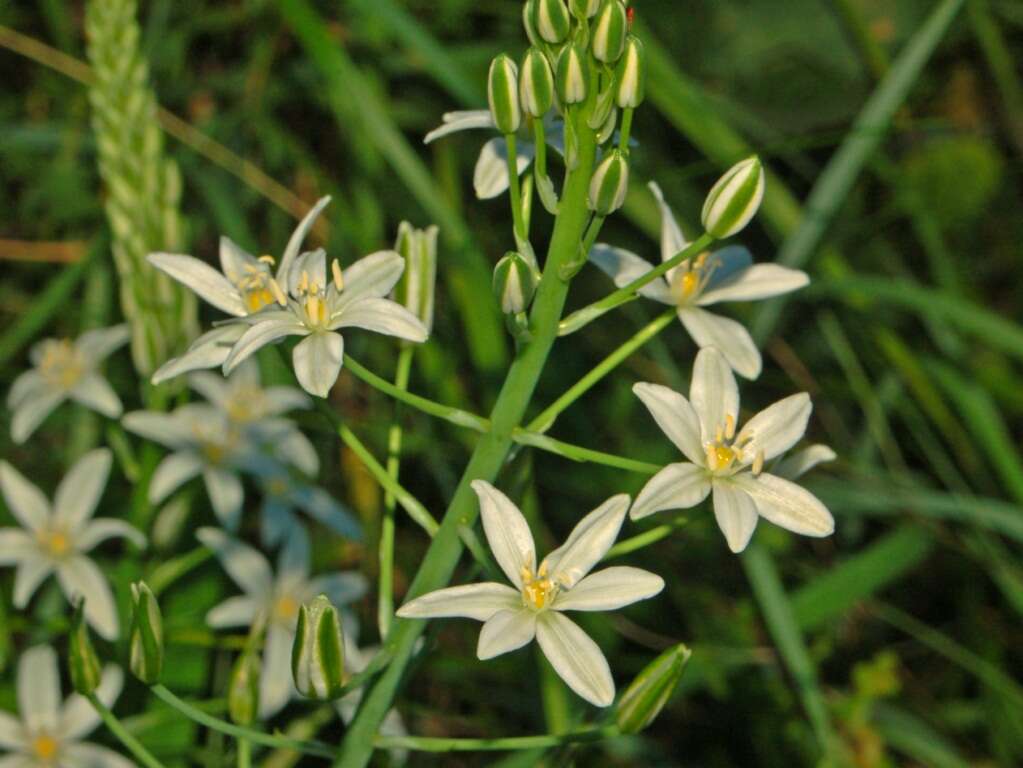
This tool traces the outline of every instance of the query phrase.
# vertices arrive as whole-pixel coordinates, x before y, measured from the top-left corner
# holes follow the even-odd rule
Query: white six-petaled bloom
[[[114,351],[128,342],[129,334],[126,324],[112,327],[87,331],[75,340],[63,339],[46,339],[35,345],[29,354],[33,367],[16,378],[8,394],[7,405],[12,412],[11,434],[15,443],[23,443],[52,411],[68,398],[111,418],[118,418],[122,411],[121,401],[97,369],[100,363]]]
[[[300,251],[303,242],[315,220],[330,201],[330,197],[322,197],[305,216],[291,235],[275,271],[275,259],[268,255],[254,257],[225,236],[221,238],[219,252],[220,272],[195,257],[181,254],[153,253],[148,256],[150,263],[189,288],[209,304],[234,317],[244,317],[255,314],[276,303],[285,304],[284,288],[287,274]],[[153,383],[159,383],[189,371],[219,367],[226,359],[232,346],[245,331],[245,326],[227,324],[218,326],[196,339],[185,353],[164,363],[152,377]]]
[[[716,252],[703,254],[687,260],[641,288],[639,292],[644,297],[677,308],[679,320],[699,347],[717,346],[735,372],[749,380],[758,377],[762,366],[760,353],[746,328],[737,321],[708,312],[704,307],[727,301],[754,301],[788,293],[809,284],[809,278],[804,272],[772,264],[754,264],[748,250],[738,246],[728,246]],[[626,250],[598,242],[589,253],[590,260],[611,277],[617,286],[622,287],[642,276],[654,267],[646,260]],[[656,183],[650,183],[650,188],[657,200],[661,213],[661,260],[668,260],[686,248],[688,243]]]
[[[732,552],[740,552],[747,546],[760,516],[795,533],[819,537],[831,535],[835,527],[831,513],[814,495],[789,480],[763,470],[765,463],[779,457],[803,437],[812,408],[809,396],[804,392],[778,401],[752,417],[738,433],[739,397],[736,381],[725,358],[712,346],[699,351],[694,366],[689,398],[658,384],[638,383],[633,389],[664,432],[689,461],[671,464],[655,474],[638,495],[629,514],[635,520],[665,509],[683,509],[695,506],[712,493],[715,517]],[[786,471],[793,477],[818,462],[834,457],[825,446],[814,446]]]
[[[212,550],[228,574],[245,594],[227,599],[209,611],[206,622],[213,628],[250,627],[257,622],[267,622],[260,681],[260,718],[266,718],[277,712],[293,697],[298,695],[294,688],[290,663],[293,639],[300,606],[322,593],[337,607],[360,599],[368,588],[363,575],[353,572],[338,572],[310,578],[310,557],[308,537],[300,530],[287,538],[279,553],[276,576],[269,563],[261,553],[213,528],[201,528],[197,534],[199,541]]]
[[[100,725],[100,717],[87,699],[74,692],[62,705],[57,655],[50,646],[40,645],[29,649],[20,656],[17,675],[18,719],[0,710],[0,753],[9,753],[0,757],[1,768],[54,768],[60,766],[99,768],[134,768],[133,762],[104,747],[80,740]],[[123,674],[119,668],[109,665],[104,668],[96,696],[107,707],[111,707],[122,689]]]
[[[104,490],[111,466],[111,452],[106,449],[97,449],[85,455],[70,469],[57,488],[52,506],[39,490],[8,463],[0,460],[0,488],[8,508],[24,529],[0,528],[0,565],[16,565],[16,572],[13,601],[16,608],[23,609],[41,583],[54,572],[67,599],[72,603],[79,595],[85,598],[85,614],[88,621],[105,639],[112,640],[118,636],[117,610],[107,581],[98,567],[86,554],[100,543],[111,537],[127,538],[139,547],[145,546],[145,537],[136,529],[124,521],[111,518],[91,519]]]
[[[630,504],[628,495],[616,495],[581,519],[562,546],[551,553],[537,566],[534,542],[525,518],[509,499],[486,481],[478,480],[471,485],[478,495],[485,534],[497,561],[513,586],[490,582],[442,589],[419,597],[404,605],[397,613],[402,618],[466,617],[484,622],[476,651],[479,659],[489,659],[524,646],[535,637],[552,666],[573,691],[596,706],[608,706],[613,701],[615,689],[608,663],[596,643],[576,624],[564,615],[563,611],[611,611],[660,593],[665,583],[658,575],[634,567],[615,566],[587,575],[613,545]]]
[[[339,375],[343,358],[343,337],[336,331],[348,327],[357,327],[417,342],[425,341],[428,333],[422,322],[404,307],[386,297],[402,275],[405,260],[395,251],[381,251],[362,258],[343,271],[335,259],[328,273],[326,254],[320,250],[303,254],[296,259],[288,274],[287,303],[283,308],[268,309],[243,321],[251,325],[233,347],[224,364],[224,370],[227,374],[262,347],[288,336],[306,337],[294,347],[292,358],[296,376],[303,389],[316,396],[326,397]]]

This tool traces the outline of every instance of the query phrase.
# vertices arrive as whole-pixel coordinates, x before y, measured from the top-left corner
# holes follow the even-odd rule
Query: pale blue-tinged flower
[[[568,686],[581,697],[598,706],[609,706],[614,699],[615,688],[608,663],[596,643],[576,624],[564,615],[564,611],[611,611],[660,593],[665,583],[658,575],[634,567],[616,566],[589,573],[610,549],[623,523],[631,499],[626,495],[615,496],[582,518],[561,547],[550,553],[538,566],[533,538],[523,514],[505,495],[485,481],[477,480],[471,485],[478,496],[484,530],[493,555],[513,586],[490,582],[441,589],[416,598],[400,608],[397,615],[404,618],[466,617],[484,622],[476,651],[479,659],[488,659],[520,648],[536,638],[542,651]]]
[[[639,292],[644,297],[677,308],[679,320],[699,347],[717,346],[735,372],[747,379],[756,379],[762,368],[761,355],[746,328],[737,321],[711,313],[705,307],[726,301],[755,301],[792,292],[810,283],[806,273],[774,264],[754,264],[748,250],[738,246],[729,246],[712,253],[705,253],[687,260],[641,288]],[[648,261],[626,250],[598,242],[590,252],[589,259],[611,277],[617,286],[623,287],[654,268]],[[688,244],[658,186],[651,182],[650,187],[661,209],[661,256],[667,260],[686,248]]]
[[[68,339],[46,339],[35,345],[29,353],[33,367],[16,378],[8,394],[7,406],[12,412],[11,436],[15,443],[23,443],[52,411],[68,399],[111,418],[120,417],[123,404],[98,369],[101,362],[117,349],[127,343],[130,334],[127,325],[123,325],[87,331],[73,341]]]
[[[88,699],[75,692],[62,703],[57,655],[51,646],[37,645],[25,651],[19,659],[17,675],[18,718],[0,710],[0,751],[7,754],[0,758],[1,768],[53,768],[60,766],[98,768],[134,768],[134,763],[108,748],[81,740],[101,723],[100,717]],[[124,676],[119,668],[109,664],[104,670],[95,694],[105,706],[111,707],[121,692]]]
[[[361,526],[353,513],[322,488],[295,478],[282,466],[268,465],[267,470],[258,472],[264,496],[262,511],[262,541],[265,546],[273,546],[280,543],[299,523],[294,511],[300,511],[322,524],[334,533],[347,539],[358,540],[362,537]]]
[[[276,304],[285,304],[284,288],[291,266],[298,257],[303,241],[319,215],[330,201],[330,197],[322,197],[306,215],[293,232],[278,263],[271,255],[253,256],[225,236],[220,239],[219,256],[221,270],[217,271],[202,260],[184,254],[152,253],[147,257],[150,263],[193,291],[209,304],[234,317],[248,317]],[[190,371],[219,367],[226,359],[232,346],[246,330],[244,325],[226,324],[217,327],[197,338],[181,356],[167,361],[152,377],[154,385]]]
[[[426,341],[428,333],[423,323],[403,306],[386,298],[401,276],[405,261],[395,251],[381,251],[362,258],[343,271],[335,259],[328,272],[326,254],[321,250],[303,254],[296,259],[290,271],[287,288],[288,298],[285,306],[267,310],[245,320],[250,326],[232,349],[224,364],[224,370],[227,374],[261,348],[289,336],[305,337],[294,348],[292,358],[296,377],[305,392],[325,398],[339,375],[343,358],[343,338],[337,331],[343,328],[356,327],[416,342]]]
[[[664,432],[689,461],[667,465],[646,483],[634,502],[630,515],[635,520],[662,510],[691,508],[712,494],[715,518],[732,552],[740,552],[746,548],[760,517],[798,534],[817,537],[829,536],[835,528],[831,513],[813,494],[777,473],[764,471],[764,465],[790,450],[804,435],[813,405],[805,392],[782,399],[755,415],[738,430],[739,394],[731,368],[718,350],[709,346],[698,353],[694,366],[689,399],[662,385],[641,382],[632,388]],[[804,453],[796,454],[788,468],[781,471],[794,478],[818,462],[830,459],[835,455],[825,446],[813,446]]]
[[[0,528],[0,565],[16,565],[13,601],[16,608],[23,609],[42,582],[54,572],[68,601],[72,604],[80,596],[85,598],[85,617],[100,635],[111,641],[118,636],[118,616],[111,590],[102,572],[87,555],[97,545],[112,537],[127,538],[138,547],[145,547],[146,539],[137,529],[122,520],[107,518],[91,519],[108,480],[112,460],[110,451],[102,447],[87,453],[68,472],[58,486],[52,503],[31,483],[7,462],[0,461],[0,489],[9,510],[22,528]]]
[[[299,607],[317,595],[324,594],[336,606],[346,605],[361,598],[367,591],[366,578],[357,572],[336,572],[310,578],[309,540],[301,528],[295,530],[280,550],[275,574],[266,558],[258,551],[214,528],[201,528],[197,534],[199,541],[212,550],[230,577],[245,594],[226,599],[208,612],[206,620],[213,628],[250,627],[257,622],[267,622],[260,681],[260,717],[264,719],[273,715],[298,694],[294,687],[291,670],[291,652]]]

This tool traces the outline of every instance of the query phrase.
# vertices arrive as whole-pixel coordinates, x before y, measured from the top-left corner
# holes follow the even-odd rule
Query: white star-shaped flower
[[[150,263],[190,289],[208,303],[233,317],[246,317],[257,313],[277,303],[286,303],[281,285],[286,285],[286,277],[299,253],[303,242],[316,219],[330,201],[330,197],[322,197],[305,216],[291,235],[275,271],[273,256],[254,257],[225,236],[220,239],[219,257],[221,268],[219,272],[201,260],[186,254],[152,253],[147,257]],[[227,324],[216,327],[197,338],[182,356],[169,360],[155,372],[152,380],[155,385],[189,371],[219,367],[226,359],[232,346],[246,330],[245,325]]]
[[[290,699],[298,695],[293,683],[290,661],[299,607],[321,593],[339,607],[361,598],[368,591],[365,577],[355,572],[337,572],[310,578],[310,555],[308,538],[301,528],[296,529],[280,550],[276,575],[265,557],[254,549],[214,528],[201,528],[197,534],[199,541],[212,550],[230,577],[245,594],[227,599],[209,611],[206,622],[213,628],[250,627],[257,622],[267,622],[260,679],[260,718],[267,718],[279,711]]]
[[[525,518],[509,499],[486,481],[478,480],[471,485],[479,497],[483,527],[494,556],[513,586],[492,582],[446,588],[423,595],[404,605],[396,614],[404,618],[465,617],[484,622],[476,651],[481,661],[518,649],[536,638],[544,654],[567,685],[581,697],[598,706],[610,706],[616,690],[608,664],[596,643],[576,624],[564,615],[564,611],[610,611],[659,594],[665,584],[658,575],[634,567],[616,566],[589,573],[611,547],[624,520],[630,502],[628,495],[616,495],[581,519],[562,546],[551,553],[537,566],[534,542]]]
[[[105,487],[111,466],[111,452],[105,448],[92,451],[81,458],[69,471],[58,486],[52,505],[37,487],[31,483],[7,462],[0,461],[0,488],[8,508],[23,529],[0,528],[0,565],[16,565],[13,602],[16,608],[23,609],[41,583],[52,573],[56,574],[63,592],[71,603],[80,595],[85,598],[85,617],[98,633],[110,641],[118,636],[117,610],[107,581],[98,567],[86,554],[100,543],[112,537],[125,537],[142,548],[147,541],[139,531],[124,521],[111,518],[91,519]]]
[[[661,429],[689,461],[667,465],[650,480],[635,499],[630,515],[635,520],[662,510],[691,508],[712,494],[715,516],[732,552],[741,552],[747,545],[760,517],[798,534],[818,537],[829,536],[835,528],[831,513],[813,494],[780,475],[763,471],[764,465],[787,451],[803,437],[812,408],[809,396],[805,392],[780,400],[752,417],[738,433],[739,395],[734,376],[724,357],[712,346],[699,351],[694,366],[689,399],[665,386],[648,383],[635,384],[633,390],[650,412]],[[815,446],[789,460],[790,466],[781,470],[793,478],[820,461],[830,460],[835,455],[825,446]]]
[[[262,347],[288,336],[306,337],[294,347],[292,358],[296,376],[303,389],[314,396],[326,397],[339,375],[343,357],[343,338],[337,330],[348,327],[357,327],[417,342],[425,341],[428,334],[422,322],[401,305],[386,298],[404,270],[404,259],[395,251],[381,251],[362,258],[343,271],[336,260],[332,262],[329,276],[325,252],[320,250],[303,254],[296,259],[288,274],[287,303],[283,308],[268,309],[245,320],[250,326],[233,347],[224,364],[224,370],[227,374]]]
[[[103,360],[129,340],[129,332],[126,324],[88,331],[73,341],[66,339],[46,339],[35,345],[29,354],[34,367],[16,378],[8,394],[7,405],[12,412],[11,434],[14,442],[20,444],[27,440],[44,419],[65,400],[69,399],[111,418],[118,418],[122,411],[122,402],[97,369]]]
[[[87,699],[74,692],[62,705],[57,655],[51,646],[39,645],[26,650],[19,659],[17,678],[18,719],[0,710],[0,752],[9,753],[0,758],[2,768],[54,768],[58,766],[87,766],[91,768],[134,768],[135,763],[104,747],[81,740],[100,724],[100,717]],[[109,708],[117,698],[123,685],[123,674],[119,668],[109,665],[104,668],[95,696]]]
[[[640,289],[640,295],[663,304],[676,307],[681,323],[699,347],[717,346],[735,372],[747,379],[758,378],[762,365],[761,356],[748,331],[737,321],[708,312],[704,307],[727,301],[754,301],[788,293],[809,284],[809,278],[804,272],[772,264],[754,264],[748,250],[738,246],[730,246],[713,253],[705,253],[687,260]],[[623,287],[650,271],[654,267],[644,259],[626,250],[598,242],[591,251],[588,258],[612,278],[618,287]],[[661,260],[667,260],[684,250],[688,245],[658,186],[652,182],[649,187],[657,199],[661,212]]]

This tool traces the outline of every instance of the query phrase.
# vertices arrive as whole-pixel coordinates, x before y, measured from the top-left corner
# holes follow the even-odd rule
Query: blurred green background
[[[744,558],[729,555],[707,505],[691,512],[684,527],[629,560],[663,574],[669,586],[658,599],[583,624],[606,652],[621,686],[666,645],[682,640],[695,650],[680,693],[643,736],[547,755],[548,764],[730,766],[836,765],[877,766],[1010,766],[1023,764],[1023,567],[1023,465],[1019,444],[1023,429],[1023,211],[1023,5],[1016,0],[786,0],[634,0],[637,29],[649,51],[648,102],[636,115],[633,185],[625,210],[606,224],[601,239],[656,258],[658,218],[645,182],[656,179],[692,236],[703,195],[722,170],[755,149],[774,172],[760,217],[739,237],[761,261],[782,260],[810,271],[814,284],[780,304],[728,308],[764,342],[765,372],[742,390],[749,411],[801,389],[815,398],[810,438],[831,445],[841,458],[806,480],[836,515],[837,533],[827,540],[802,540],[764,524]],[[424,148],[420,139],[448,110],[484,107],[486,67],[495,53],[524,51],[519,1],[391,0],[214,2],[153,0],[140,3],[141,45],[159,103],[171,114],[166,151],[181,167],[185,251],[212,261],[222,232],[256,253],[279,251],[300,212],[324,193],[334,197],[316,238],[345,263],[392,242],[399,220],[442,226],[437,322],[433,338],[418,355],[412,390],[485,413],[512,351],[488,292],[490,268],[511,244],[507,202],[474,199],[470,174],[484,135],[460,134]],[[69,335],[119,316],[87,93],[82,2],[39,0],[0,5],[0,389],[27,365],[27,347],[41,335]],[[527,651],[476,663],[474,625],[439,621],[399,705],[412,732],[425,735],[494,736],[545,732],[545,716],[571,724],[584,714],[580,701],[541,696],[542,668]],[[661,464],[675,455],[629,390],[636,380],[657,381],[686,390],[694,347],[674,324],[565,414],[551,433],[561,439]],[[541,520],[540,549],[564,536],[577,518],[614,492],[637,492],[644,477],[522,451],[499,483]],[[206,698],[221,696],[230,645],[204,631],[201,616],[230,585],[208,564],[168,596],[177,691]],[[404,483],[439,517],[460,474],[473,436],[407,411]],[[536,396],[538,411],[655,315],[657,307],[635,303],[558,344]],[[382,497],[356,461],[323,436],[324,485],[362,514],[369,532],[364,546],[319,540],[318,567],[346,564],[375,575],[374,534]],[[99,423],[65,408],[24,448],[9,443],[9,413],[0,414],[0,452],[50,491],[71,457],[103,436]],[[223,753],[217,737],[178,726],[131,687],[119,711],[137,710],[138,733],[170,764],[218,765]],[[11,573],[0,573],[0,705],[13,706],[11,654],[61,631],[62,602],[51,592],[36,599],[29,619],[10,616]],[[343,373],[331,402],[382,457],[392,402]],[[426,546],[420,530],[400,518],[396,583],[400,597]],[[193,544],[187,536],[138,561],[109,562],[120,596],[128,579]],[[354,335],[347,351],[387,377],[393,372],[395,346]],[[580,306],[608,292],[605,276],[587,268],[573,283],[570,306]],[[129,409],[141,402],[127,356],[120,355],[109,370]],[[416,765],[493,765],[498,756],[415,756]],[[372,596],[363,605],[362,643],[374,643]],[[131,488],[113,481],[105,503],[129,505]],[[934,26],[935,9],[963,6],[950,23]],[[920,47],[922,67],[908,68],[899,56]],[[533,765],[541,757],[528,753],[498,765]],[[210,519],[199,498],[189,525]],[[667,522],[657,516],[632,531]]]

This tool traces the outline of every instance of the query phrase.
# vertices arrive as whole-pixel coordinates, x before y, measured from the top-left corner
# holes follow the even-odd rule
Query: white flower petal
[[[78,742],[65,745],[62,750],[61,766],[68,768],[137,768],[135,763],[108,748],[87,742]]]
[[[499,611],[486,620],[480,632],[477,645],[477,657],[481,660],[487,660],[518,649],[531,642],[536,633],[537,613],[525,608],[520,603],[517,608]]]
[[[278,554],[276,576],[278,588],[284,585],[290,586],[307,582],[310,570],[311,556],[309,536],[303,527],[299,526],[289,532]]]
[[[109,585],[98,567],[87,557],[79,555],[61,562],[57,567],[57,576],[63,590],[70,603],[74,604],[79,596],[85,599],[84,613],[87,620],[102,637],[108,640],[116,640],[119,625],[116,607]]]
[[[263,655],[263,662],[260,678],[260,700],[259,715],[261,719],[267,719],[280,710],[295,694],[290,665],[291,647],[293,640],[293,633],[276,624],[272,624],[267,631]]]
[[[197,536],[200,542],[212,550],[233,581],[247,594],[257,597],[263,597],[271,594],[273,587],[273,580],[269,564],[262,554],[250,547],[228,536],[218,529],[208,527],[199,529]]]
[[[66,701],[61,709],[59,729],[60,735],[67,740],[83,738],[100,724],[101,719],[88,699],[74,692]],[[95,692],[97,697],[108,708],[112,707],[121,692],[123,684],[123,671],[114,664],[108,664],[103,669],[100,682]]]
[[[305,391],[318,397],[326,398],[337,380],[342,366],[344,343],[341,335],[334,332],[318,332],[309,335],[294,347],[292,357],[294,370],[298,381]]]
[[[588,259],[600,269],[612,278],[616,286],[621,288],[641,277],[653,269],[653,265],[635,254],[623,249],[597,242],[589,252]],[[667,282],[662,278],[656,278],[638,290],[641,296],[672,306],[676,303],[672,296]]]
[[[291,494],[291,501],[312,517],[340,536],[357,540],[361,538],[361,530],[358,520],[352,512],[320,487],[304,485],[294,489]]]
[[[169,414],[152,411],[136,411],[126,414],[121,421],[123,427],[127,430],[147,439],[173,449],[178,449],[190,447],[195,443],[196,436],[193,423],[182,415],[181,408],[173,414]]]
[[[424,342],[428,337],[428,331],[419,319],[401,305],[391,300],[380,298],[365,298],[348,304],[331,319],[330,327],[334,329],[357,327],[417,342]]]
[[[125,521],[112,518],[98,518],[88,522],[76,537],[75,544],[78,550],[82,552],[88,552],[100,543],[111,538],[125,538],[137,547],[142,548],[146,547],[146,537],[136,528]]]
[[[205,486],[215,513],[225,528],[232,531],[237,529],[244,497],[244,492],[241,480],[233,473],[223,468],[208,466],[203,470],[203,477]]]
[[[438,139],[456,132],[475,129],[497,129],[489,110],[467,110],[450,112],[443,115],[443,124],[427,134],[424,138],[424,144],[428,144]]]
[[[522,598],[519,592],[506,585],[494,582],[487,582],[447,588],[428,593],[408,602],[397,611],[398,616],[404,618],[415,618],[462,617],[485,621],[500,611],[515,611],[522,607]]]
[[[263,389],[263,396],[269,416],[277,416],[293,410],[309,409],[313,406],[309,397],[297,388],[288,386],[273,386]]]
[[[303,283],[307,282],[325,289],[328,283],[326,251],[322,248],[302,253],[295,257],[292,264],[286,273],[282,273],[282,277],[286,279],[287,292],[296,297],[301,296]]]
[[[307,476],[314,476],[318,473],[320,464],[318,454],[315,447],[307,437],[300,430],[292,428],[286,431],[284,435],[276,441],[274,446],[276,454],[280,460],[290,463]]]
[[[718,283],[717,281],[700,296],[698,302],[701,306],[726,301],[754,301],[784,294],[797,290],[809,284],[809,276],[804,272],[774,264],[755,264]]]
[[[236,287],[222,274],[207,264],[191,256],[166,253],[152,253],[146,258],[151,264],[192,290],[208,303],[228,314],[240,317],[248,313],[241,295]]]
[[[242,595],[228,598],[212,608],[206,615],[206,622],[211,628],[220,629],[241,626],[250,626],[254,621],[259,609],[257,602],[250,595]]]
[[[538,643],[555,670],[570,688],[587,701],[599,707],[609,706],[614,699],[615,687],[607,661],[597,645],[579,626],[558,611],[546,611],[538,619],[536,633]]]
[[[768,473],[762,473],[755,478],[747,473],[741,473],[735,477],[735,481],[752,499],[759,514],[772,523],[798,534],[817,537],[830,536],[834,531],[834,520],[828,509],[814,495],[797,484]]]
[[[496,560],[513,585],[521,590],[522,584],[522,572],[525,567],[531,572],[536,567],[536,558],[534,541],[526,521],[518,508],[501,492],[488,482],[481,480],[474,480],[471,485],[479,500],[481,517],[486,537]]]
[[[631,519],[636,520],[666,509],[688,509],[702,502],[711,491],[711,483],[707,471],[704,467],[689,463],[676,463],[668,465],[654,475],[646,484],[637,496],[630,513]]]
[[[553,605],[554,610],[604,611],[617,609],[658,594],[665,586],[662,578],[648,571],[628,566],[615,566],[590,574],[577,583],[572,589],[558,594]]]
[[[15,528],[1,528],[0,533],[0,567],[18,563],[22,560],[33,556],[35,549],[35,543],[32,537],[25,531]]]
[[[162,365],[153,375],[151,381],[155,385],[191,371],[221,367],[226,360],[233,346],[249,327],[240,323],[232,323],[216,327],[197,338],[181,356],[172,358]]]
[[[805,433],[812,408],[811,400],[807,393],[799,393],[776,402],[758,413],[747,422],[739,433],[736,439],[743,447],[744,456],[751,461],[762,451],[764,460],[770,460],[787,451],[801,439]]]
[[[9,410],[16,410],[21,402],[36,395],[40,391],[46,388],[45,379],[37,369],[33,368],[23,372],[15,378],[8,393],[7,406]]]
[[[104,377],[96,372],[85,376],[68,392],[68,396],[75,401],[109,418],[117,418],[123,413],[123,407],[119,397]]]
[[[496,138],[487,142],[482,148],[474,170],[474,188],[478,199],[491,199],[503,194],[509,187],[507,150],[504,138]],[[533,157],[533,146],[526,142],[517,142],[516,163],[519,175],[525,172]]]
[[[129,327],[125,324],[120,324],[115,326],[90,330],[85,332],[75,340],[74,345],[89,363],[94,365],[105,359],[114,351],[128,343],[130,336]]]
[[[548,572],[562,587],[570,588],[586,575],[594,565],[602,559],[615,540],[623,523],[631,501],[628,495],[620,494],[610,498],[579,521],[562,546],[547,555],[543,562],[547,567]]]
[[[286,283],[288,274],[294,261],[301,251],[302,244],[316,219],[331,200],[330,196],[321,197],[317,202],[303,218],[291,235],[283,253],[277,270],[277,279]]]
[[[661,215],[661,257],[663,262],[676,255],[687,247],[688,243],[682,232],[670,207],[666,202],[659,186],[656,182],[649,182],[648,187],[656,199]]]
[[[151,478],[148,493],[150,503],[157,504],[163,501],[168,495],[176,490],[186,482],[199,475],[203,471],[204,461],[198,454],[191,451],[179,451],[166,456],[157,467]]]
[[[372,253],[358,260],[342,272],[343,280],[343,289],[338,299],[335,309],[337,311],[346,304],[364,298],[380,298],[388,295],[401,277],[405,268],[404,258],[394,250],[385,250]]]
[[[26,650],[19,659],[17,678],[18,711],[27,731],[32,732],[40,730],[55,732],[59,721],[59,710],[61,699],[57,654],[51,646],[37,645]]]
[[[745,549],[755,529],[758,520],[756,504],[748,494],[730,480],[718,480],[713,485],[713,504],[715,516],[719,527],[725,537],[729,547],[733,553],[739,553]]]
[[[24,396],[12,414],[11,427],[11,438],[17,444],[22,444],[30,437],[51,412],[59,406],[66,398],[66,392],[46,388],[39,390],[32,394]]]
[[[56,490],[54,499],[53,520],[75,531],[92,516],[106,486],[112,462],[112,454],[109,449],[101,448],[89,452],[75,463],[61,481]]]
[[[353,571],[330,574],[312,579],[309,583],[309,590],[313,595],[325,594],[334,606],[338,607],[350,604],[364,597],[369,592],[369,583],[364,575]]]
[[[52,574],[54,569],[52,561],[40,554],[33,552],[31,556],[25,558],[20,561],[16,570],[12,601],[15,608],[23,609],[42,582]]]
[[[228,281],[235,287],[251,274],[251,269],[260,269],[263,265],[250,253],[236,244],[228,236],[221,236],[219,243],[219,258],[221,270]]]
[[[0,755],[0,768],[39,768],[39,764],[32,758],[22,752],[17,753]],[[27,752],[28,747],[24,746]]]
[[[35,531],[47,524],[51,513],[50,504],[40,490],[30,482],[10,464],[5,461],[0,461],[0,489],[10,512],[23,527],[30,531]]]
[[[694,409],[684,396],[665,386],[649,383],[638,383],[633,386],[633,391],[645,405],[663,432],[691,462],[701,465],[705,463],[705,457],[701,439],[701,431],[699,419]]]
[[[0,748],[21,751],[27,746],[27,741],[23,726],[20,720],[0,710]],[[3,758],[0,758],[0,768],[4,768]]]
[[[231,350],[223,365],[225,375],[231,374],[232,370],[260,349],[285,337],[295,335],[306,336],[311,332],[289,312],[268,312],[256,316],[270,318],[261,321],[250,327],[239,339]]]
[[[709,255],[705,268],[709,273],[709,280],[697,298],[697,304],[704,304],[701,298],[721,285],[728,283],[753,265],[753,258],[748,249],[742,246],[730,245],[713,252]]]
[[[713,314],[697,307],[689,307],[679,310],[678,316],[684,326],[697,345],[704,349],[713,347],[718,349],[735,372],[747,379],[755,379],[759,376],[762,365],[760,353],[746,328],[740,323],[732,319]]]
[[[188,375],[188,386],[212,404],[221,409],[226,409],[230,404],[231,396],[233,391],[228,379],[219,374],[206,371],[200,371]],[[254,360],[250,359],[236,368],[231,380],[247,371],[251,371],[256,364]]]
[[[700,421],[703,444],[714,441],[717,429],[725,427],[726,415],[737,420],[739,412],[739,393],[732,371],[725,359],[716,348],[710,347],[700,350],[695,359],[690,390],[690,401]]]
[[[795,480],[821,463],[834,461],[838,456],[830,447],[822,444],[814,444],[779,461],[772,469],[772,474],[790,480]]]

